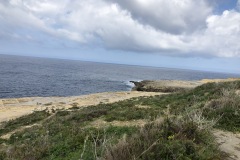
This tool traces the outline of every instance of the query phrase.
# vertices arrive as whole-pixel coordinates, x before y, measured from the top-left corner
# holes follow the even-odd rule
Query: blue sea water
[[[68,96],[81,95],[93,93],[112,91],[125,91],[130,90],[132,86],[129,81],[133,80],[137,81],[142,80],[158,80],[162,79],[177,80],[198,80],[206,78],[217,78],[240,77],[240,75],[229,74],[197,71],[189,70],[162,68],[137,66],[123,65],[78,61],[54,59],[14,56],[0,55],[0,98],[26,97],[45,96]]]

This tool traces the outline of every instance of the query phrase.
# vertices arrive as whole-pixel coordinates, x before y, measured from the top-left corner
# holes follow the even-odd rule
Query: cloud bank
[[[167,0],[130,0],[123,0],[119,1],[115,0],[53,0],[10,0],[8,1],[0,1],[0,41],[4,41],[15,42],[19,41],[39,43],[42,44],[53,43],[57,45],[61,45],[70,41],[83,45],[97,46],[102,48],[115,50],[162,54],[170,56],[198,56],[203,57],[207,56],[214,57],[240,57],[240,21],[239,2],[235,9],[227,10],[222,13],[217,15],[213,13],[214,6],[207,2],[207,0]]]

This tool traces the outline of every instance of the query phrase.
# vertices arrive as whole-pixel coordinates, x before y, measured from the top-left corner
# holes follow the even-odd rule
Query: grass
[[[110,126],[106,128],[97,129],[95,128],[84,128],[73,122],[72,123],[61,125],[56,122],[53,124],[48,124],[41,127],[37,127],[25,130],[24,132],[20,132],[15,134],[11,136],[9,142],[11,146],[11,151],[6,154],[6,159],[13,157],[15,159],[57,159],[79,159],[82,154],[82,159],[95,159],[96,157],[100,157],[105,149],[103,145],[104,141],[108,140],[115,141],[119,138],[124,134],[130,134],[135,133],[137,129],[134,127],[120,127]],[[88,137],[87,141],[86,140],[87,136]],[[85,145],[85,152],[84,150]]]
[[[7,122],[1,124],[0,131],[0,136],[4,134],[12,131],[20,127],[30,125],[42,120],[48,117],[50,114],[45,111],[39,111],[35,112],[32,114],[28,114],[30,115],[23,116],[14,120],[11,120]]]
[[[184,91],[167,95],[147,97],[140,97],[109,104],[100,104],[96,106],[91,106],[83,108],[79,108],[76,104],[72,110],[57,110],[51,115],[45,111],[37,112],[2,124],[0,131],[1,136],[23,126],[41,122],[41,124],[12,134],[9,140],[0,139],[0,159],[33,159],[45,160],[52,159],[56,160],[75,159],[138,159],[170,159],[223,159],[225,158],[219,150],[210,131],[212,127],[235,132],[240,131],[240,121],[239,117],[240,111],[240,96],[235,94],[235,90],[240,89],[240,81],[235,82],[217,83],[211,83],[203,85],[189,91]],[[144,119],[150,121],[144,128],[133,126],[107,126],[96,128],[92,127],[90,123],[100,118],[107,122],[116,121],[132,121],[140,119]],[[160,117],[164,122],[155,122],[155,119]],[[148,108],[140,108],[137,106],[148,106]]]
[[[219,120],[216,126],[217,128],[234,132],[240,132],[240,96],[235,94],[233,90],[223,90],[223,96],[219,98],[215,99],[213,99],[208,103],[204,106],[204,115],[210,119],[212,119],[218,117],[219,117]]]

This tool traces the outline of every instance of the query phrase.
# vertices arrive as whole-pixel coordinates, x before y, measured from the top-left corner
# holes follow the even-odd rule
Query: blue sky
[[[115,0],[11,0],[7,1],[0,1],[0,54],[6,54],[69,59],[138,65],[191,69],[222,72],[240,73],[240,0],[167,0],[123,0],[119,1]]]

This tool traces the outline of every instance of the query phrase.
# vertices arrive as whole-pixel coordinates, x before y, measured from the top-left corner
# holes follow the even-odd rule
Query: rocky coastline
[[[186,81],[168,80],[153,80],[155,81],[149,80],[144,80],[140,82],[132,81],[129,82],[135,83],[133,84],[135,85],[132,89],[132,91],[137,91],[154,92],[160,92],[169,93],[181,91],[192,89],[202,84],[201,82],[197,81]]]
[[[192,81],[174,80],[144,80],[139,82],[137,81],[129,81],[135,85],[132,89],[132,91],[136,91],[153,92],[157,92],[170,93],[184,91],[189,90],[206,83],[211,83],[216,82],[214,83],[223,82],[227,82],[232,81],[239,80],[239,78],[231,78],[227,79],[204,79],[197,81]]]

